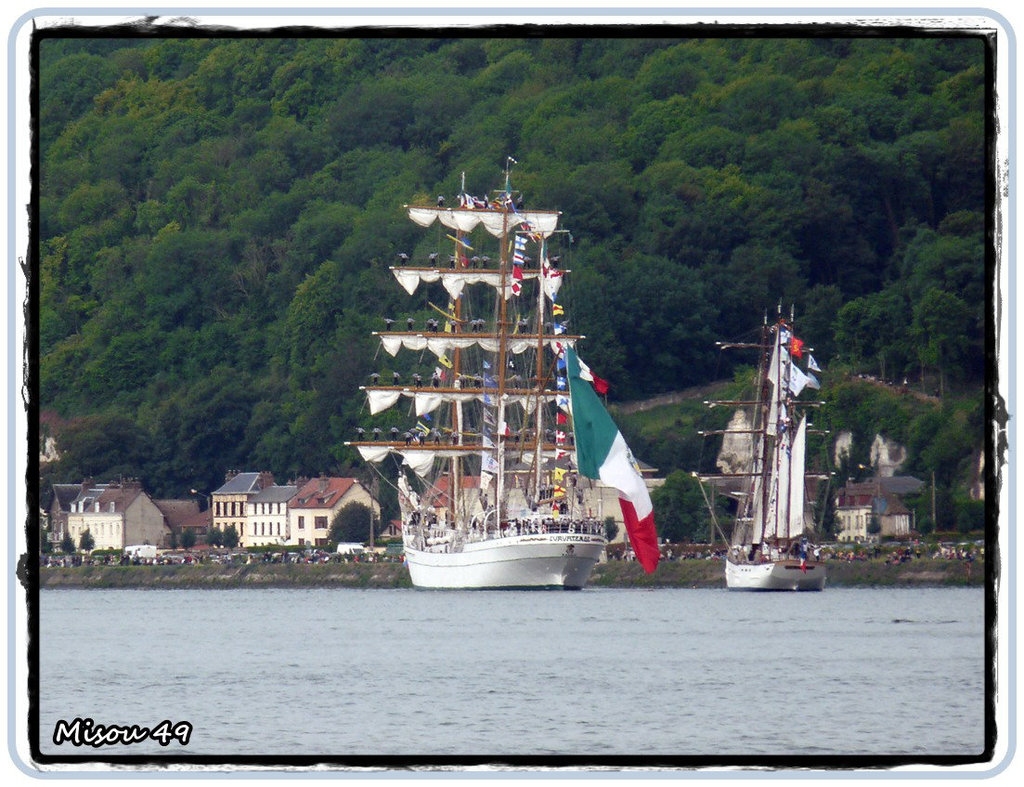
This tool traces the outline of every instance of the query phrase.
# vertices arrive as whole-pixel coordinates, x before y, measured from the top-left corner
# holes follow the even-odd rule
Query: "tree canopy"
[[[986,57],[984,39],[967,35],[791,37],[615,37],[523,36],[203,37],[64,37],[57,28],[39,36],[38,266],[39,405],[74,424],[60,439],[66,458],[55,472],[63,476],[131,474],[161,495],[215,484],[227,467],[254,466],[284,476],[350,469],[356,458],[342,444],[366,413],[358,387],[375,368],[369,335],[385,312],[426,313],[433,289],[408,298],[387,274],[397,251],[413,249],[422,236],[401,211],[417,195],[457,194],[462,171],[472,192],[497,187],[505,155],[517,157],[516,182],[531,206],[558,208],[573,236],[564,301],[590,367],[610,382],[613,402],[647,397],[730,376],[713,351],[713,341],[743,335],[781,301],[805,319],[822,360],[981,397],[986,330]]]

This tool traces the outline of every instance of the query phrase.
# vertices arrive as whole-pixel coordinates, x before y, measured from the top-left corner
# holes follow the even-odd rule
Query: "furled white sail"
[[[486,283],[498,290],[504,285],[506,298],[511,298],[513,278],[509,273],[502,277],[498,270],[446,270],[423,268],[410,268],[392,267],[392,271],[399,282],[410,295],[414,293],[420,282],[427,283],[441,282],[451,298],[455,300],[459,298],[467,284]],[[536,270],[521,271],[523,280],[535,279],[541,274]]]
[[[439,333],[426,335],[418,334],[378,333],[385,351],[395,357],[402,348],[416,352],[428,349],[440,359],[455,349],[466,349],[474,346],[488,352],[497,352],[499,348],[499,340],[493,335],[483,335]],[[536,348],[538,343],[537,337],[521,337],[508,340],[507,348],[510,353],[519,354]],[[576,341],[575,337],[557,336],[544,338],[544,344],[549,347],[559,344],[574,346]]]
[[[357,446],[357,449],[364,460],[369,462],[378,463],[384,460],[391,450],[388,446]]]
[[[443,403],[487,402],[489,397],[493,397],[493,392],[486,389],[454,390],[441,390],[430,388],[378,389],[363,387],[367,394],[371,414],[376,414],[394,405],[400,396],[413,397],[417,418],[432,412]],[[509,392],[504,395],[505,402],[520,405],[525,408],[529,408],[539,400],[547,402],[556,401],[565,395],[557,391],[525,391],[521,393]]]
[[[370,412],[372,414],[377,414],[389,408],[395,404],[400,396],[401,392],[396,390],[367,390],[367,394]]]
[[[432,468],[436,453],[431,451],[399,451],[403,457],[403,463],[411,468],[416,474],[422,478],[426,477],[430,472]]]
[[[437,218],[443,225],[461,232],[469,232],[481,224],[492,236],[501,237],[506,224],[503,211],[492,209],[433,208],[409,207],[409,216],[414,222],[424,227],[428,226]],[[507,226],[509,230],[526,222],[530,226],[530,231],[545,237],[553,233],[557,227],[559,213],[555,211],[524,211],[507,213]]]
[[[445,402],[446,398],[439,394],[427,392],[418,392],[414,394],[415,410],[417,417],[421,417],[426,414],[432,412]]]

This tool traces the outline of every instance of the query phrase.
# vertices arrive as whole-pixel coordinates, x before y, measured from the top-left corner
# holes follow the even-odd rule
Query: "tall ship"
[[[603,384],[576,355],[575,344],[584,337],[572,334],[557,294],[568,270],[562,267],[560,250],[572,237],[558,227],[559,211],[524,209],[522,195],[511,188],[511,156],[505,164],[505,187],[484,198],[467,193],[464,174],[457,204],[406,205],[408,216],[419,227],[437,229],[428,253],[402,255],[392,273],[410,296],[422,285],[442,284],[442,306],[430,301],[433,316],[420,322],[408,317],[404,327],[388,317],[385,331],[376,334],[390,357],[410,351],[429,366],[405,379],[398,371],[373,374],[366,391],[371,415],[400,404],[410,420],[407,430],[376,428],[351,443],[368,463],[399,459],[397,486],[405,558],[414,587],[440,589],[582,589],[607,548],[603,511],[594,509],[587,491],[597,479],[618,489],[627,529],[636,556],[649,572],[657,565],[658,549],[650,498],[636,463],[593,387]]]
[[[698,476],[713,518],[718,519],[712,501],[714,492],[719,491],[734,499],[736,511],[730,535],[722,534],[729,544],[725,570],[726,586],[731,590],[821,591],[826,585],[826,564],[815,558],[815,551],[809,539],[813,531],[813,518],[807,495],[807,481],[823,477],[806,472],[808,409],[822,403],[799,398],[804,391],[821,387],[813,372],[821,370],[793,331],[792,323],[779,316],[773,325],[766,319],[756,343],[719,343],[723,349],[754,349],[759,354],[754,396],[752,400],[708,402],[712,406],[733,406],[739,409],[727,428],[716,433],[725,435],[746,459],[741,466],[728,468],[734,472]],[[797,364],[806,357],[807,371]]]

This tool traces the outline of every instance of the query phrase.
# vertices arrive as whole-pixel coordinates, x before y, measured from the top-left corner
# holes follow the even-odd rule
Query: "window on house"
[[[327,517],[323,516],[315,517],[315,529],[327,529]]]
[[[299,516],[297,522],[297,527],[300,531],[304,529],[304,516]],[[302,543],[301,541],[300,539],[300,543]]]

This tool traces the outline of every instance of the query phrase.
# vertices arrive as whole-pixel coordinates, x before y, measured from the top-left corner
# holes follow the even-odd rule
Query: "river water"
[[[107,759],[130,755],[301,758],[476,756],[629,757],[844,756],[975,757],[983,751],[986,706],[984,590],[976,589],[833,589],[811,594],[747,594],[716,590],[587,590],[580,592],[430,592],[410,590],[245,589],[237,590],[45,590],[40,593],[40,746],[43,754]],[[96,748],[52,741],[57,724],[89,717],[97,725],[191,725],[186,745],[174,736],[166,748],[153,740]]]

